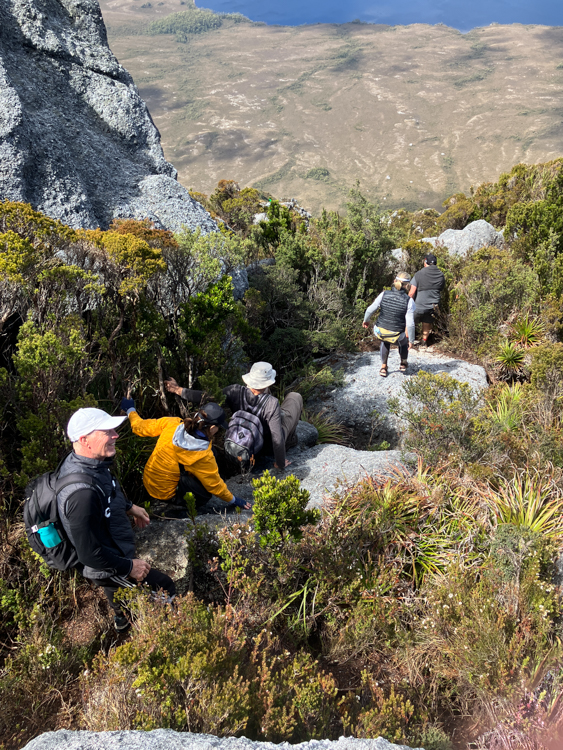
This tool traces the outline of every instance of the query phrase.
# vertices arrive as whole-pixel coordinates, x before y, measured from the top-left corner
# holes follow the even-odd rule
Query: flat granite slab
[[[285,750],[412,750],[406,746],[393,744],[380,737],[375,739],[359,739],[351,737],[342,737],[335,741],[325,740],[314,740],[293,745],[286,742],[278,744],[250,740],[244,737],[235,737],[220,738],[210,735],[174,731],[169,729],[159,729],[150,731],[120,731],[94,732],[61,730],[43,734],[29,742],[23,750],[104,750],[277,750],[281,748]]]
[[[300,480],[301,487],[310,492],[310,501],[308,507],[322,508],[328,496],[335,492],[354,484],[364,477],[378,474],[391,475],[397,472],[409,471],[417,459],[413,454],[404,454],[400,451],[361,451],[334,444],[322,444],[302,450],[296,448],[288,451],[287,458],[291,463],[284,473],[272,471],[279,478],[293,474]],[[248,500],[252,499],[251,477],[237,477],[227,481],[228,488],[235,494]]]

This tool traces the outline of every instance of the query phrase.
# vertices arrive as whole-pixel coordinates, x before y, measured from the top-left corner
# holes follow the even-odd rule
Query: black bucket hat
[[[221,406],[214,402],[210,402],[199,409],[199,414],[202,418],[205,425],[215,425],[226,429],[225,413]]]

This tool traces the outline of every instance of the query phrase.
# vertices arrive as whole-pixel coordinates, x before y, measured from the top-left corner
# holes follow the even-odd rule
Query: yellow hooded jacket
[[[167,500],[174,496],[180,479],[179,463],[183,465],[187,471],[197,477],[208,491],[226,502],[231,502],[234,497],[220,476],[210,441],[191,436],[184,429],[182,420],[178,417],[166,417],[159,419],[142,419],[135,411],[131,411],[128,416],[133,432],[137,435],[145,437],[159,437],[156,445],[146,464],[143,475],[143,483],[149,494],[156,499]]]

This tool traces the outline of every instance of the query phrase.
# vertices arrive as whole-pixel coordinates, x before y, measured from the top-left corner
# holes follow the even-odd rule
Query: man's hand
[[[409,342],[408,347],[409,350],[413,348],[414,345],[413,342]]]
[[[180,396],[181,396],[183,388],[179,385],[175,379],[169,376],[164,382],[165,387],[168,391]]]
[[[286,459],[285,462],[284,468],[290,465],[291,463],[292,462]],[[275,469],[279,469],[279,466],[274,461],[274,467]]]
[[[140,582],[147,576],[149,572],[151,567],[149,563],[143,560],[136,558],[132,560],[132,568],[129,575],[133,578]]]
[[[369,322],[368,324],[365,320],[363,323],[362,321],[362,327],[365,329],[369,329],[370,327]]]
[[[148,514],[145,509],[137,505],[133,505],[127,512],[128,516],[132,517],[134,525],[141,530],[147,527],[150,523],[150,519]]]

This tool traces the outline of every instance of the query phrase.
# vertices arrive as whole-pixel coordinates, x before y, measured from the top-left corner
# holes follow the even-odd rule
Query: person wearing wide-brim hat
[[[275,383],[276,373],[269,362],[256,362],[242,378],[246,385],[232,384],[223,389],[227,405],[233,413],[242,410],[255,414],[270,434],[276,467],[283,470],[290,462],[286,459],[286,449],[297,445],[296,430],[303,408],[303,401],[301,395],[293,392],[288,394],[282,404],[269,391],[269,387]],[[164,382],[167,390],[181,396],[185,400],[195,404],[199,404],[204,392],[179,386],[173,377]]]

